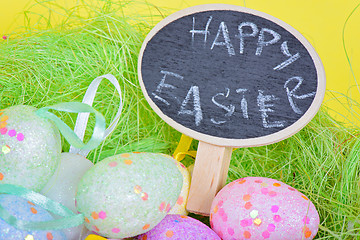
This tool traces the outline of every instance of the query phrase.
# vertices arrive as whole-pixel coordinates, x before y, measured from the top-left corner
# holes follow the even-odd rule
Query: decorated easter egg
[[[177,199],[176,203],[170,211],[169,214],[175,214],[184,215],[188,215],[188,211],[186,209],[186,205],[189,193],[190,183],[190,174],[188,170],[181,162],[177,162],[177,166],[181,173],[183,177],[183,183],[179,198]]]
[[[94,164],[82,155],[70,153],[61,153],[60,163],[58,167],[55,172],[46,185],[42,190],[41,193],[56,202],[60,203],[76,213],[75,200],[76,190],[77,186],[85,172],[89,170]],[[80,225],[75,227],[63,230],[69,240],[78,240],[84,226]]]
[[[35,204],[20,197],[11,195],[0,194],[0,205],[12,215],[16,217],[18,220],[34,222],[41,221],[46,221],[53,220],[53,217],[45,210]],[[52,231],[48,230],[40,231],[29,231],[17,229],[10,225],[0,218],[0,239],[13,240],[25,239],[26,240],[66,240],[66,237],[63,232],[59,231]]]
[[[224,240],[257,239],[271,239],[275,240],[284,239],[299,240],[304,239],[313,239],[317,233],[319,224],[319,215],[314,205],[305,195],[286,184],[273,179],[258,177],[246,177],[248,178],[239,179],[228,184],[216,195],[211,207],[210,223],[214,231]]]
[[[197,239],[206,240],[221,240],[219,236],[211,229],[203,223],[193,218],[187,216],[177,215],[173,215],[169,214],[154,228],[148,232],[142,235],[138,236],[138,240],[167,240],[171,239],[192,240],[199,240]]]
[[[59,163],[61,148],[61,141],[59,132],[55,126],[48,120],[38,117],[35,113],[36,108],[29,106],[17,105],[0,111],[0,183],[19,185],[38,192],[42,189],[53,174]]]
[[[160,154],[150,153],[126,153],[106,158],[99,162],[85,174],[79,183],[76,198],[78,211],[84,214],[85,218],[85,226],[90,230],[102,236],[110,238],[123,238],[135,236],[150,230],[158,224],[167,214],[175,204],[181,191],[183,178],[177,167],[177,162],[174,158],[169,162],[169,158]]]

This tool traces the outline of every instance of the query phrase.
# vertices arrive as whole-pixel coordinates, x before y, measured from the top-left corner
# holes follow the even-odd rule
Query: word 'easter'
[[[177,88],[173,85],[165,82],[169,76],[174,81],[182,81],[184,77],[176,73],[162,70],[163,77],[154,92],[152,92],[153,97],[167,106],[172,106],[170,99],[165,99],[163,96],[171,97],[179,104],[177,114],[180,115],[190,115],[194,117],[196,127],[200,125],[203,119],[203,111],[201,106],[201,102],[199,86],[193,85],[190,87],[186,95],[182,101],[176,96],[165,92],[166,91],[172,92],[171,91]],[[258,90],[257,101],[258,109],[261,115],[263,128],[285,127],[286,122],[285,120],[268,122],[268,114],[275,111],[271,108],[279,98],[274,95],[268,95],[262,90]],[[300,115],[303,113],[296,103],[296,99],[303,99],[309,97],[314,96],[315,92],[301,95],[297,95],[296,92],[300,87],[303,81],[301,77],[296,76],[288,79],[284,85],[284,91],[286,92],[287,98],[292,109],[295,113]],[[232,91],[228,88],[225,87],[225,92],[220,92],[213,95],[211,99],[212,103],[221,109],[226,111],[225,117],[229,118],[234,114],[236,107],[235,105],[231,104],[227,106],[221,103],[216,99],[219,97],[228,98]],[[243,119],[249,119],[248,108],[248,101],[246,95],[249,89],[242,88],[238,88],[234,90],[241,97],[240,104]],[[228,122],[226,120],[213,117],[209,120],[214,124],[219,125]],[[297,82],[297,84],[291,89],[287,86],[292,82]],[[194,105],[189,107],[192,103]]]

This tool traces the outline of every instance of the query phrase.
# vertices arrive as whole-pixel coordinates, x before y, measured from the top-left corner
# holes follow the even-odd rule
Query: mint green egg
[[[30,106],[18,105],[0,111],[0,184],[10,184],[19,185],[35,191],[40,191],[46,184],[55,171],[60,161],[61,147],[61,141],[60,134],[56,127],[48,120],[39,117],[35,114],[36,108]]]
[[[112,238],[125,238],[135,236],[148,231],[157,225],[167,214],[175,204],[180,194],[182,187],[183,178],[181,173],[177,167],[176,160],[167,155],[151,153],[125,153],[107,158],[99,162],[84,175],[79,184],[76,197],[77,205],[77,210],[85,215],[85,225],[89,230],[97,233],[102,236]]]

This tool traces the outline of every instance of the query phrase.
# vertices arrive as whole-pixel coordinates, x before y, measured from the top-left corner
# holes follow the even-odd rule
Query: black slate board
[[[223,7],[207,10],[209,5],[204,5],[203,9],[198,6],[196,11],[173,17],[160,23],[158,27],[150,33],[143,46],[139,61],[139,73],[144,92],[152,106],[169,124],[186,134],[197,133],[192,137],[204,136],[204,141],[222,145],[224,139],[232,140],[259,139],[289,129],[289,133],[282,133],[290,136],[301,128],[291,129],[293,125],[308,113],[307,122],[315,114],[321,102],[325,88],[325,80],[322,67],[320,61],[308,43],[304,44],[304,38],[289,26],[268,19],[261,13],[245,9],[241,9],[249,12],[234,10],[222,10],[224,5],[210,5]],[[314,100],[317,96],[321,98],[315,105],[315,111],[309,109],[314,107]],[[214,137],[214,141],[208,140],[207,136]],[[271,142],[279,140],[274,138]]]

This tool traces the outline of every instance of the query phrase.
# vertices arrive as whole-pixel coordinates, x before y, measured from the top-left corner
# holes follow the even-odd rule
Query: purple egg
[[[148,232],[139,236],[138,235],[138,240],[169,240],[173,239],[190,240],[221,240],[219,236],[207,226],[201,222],[193,218],[187,216],[177,215],[167,215],[157,226]]]

